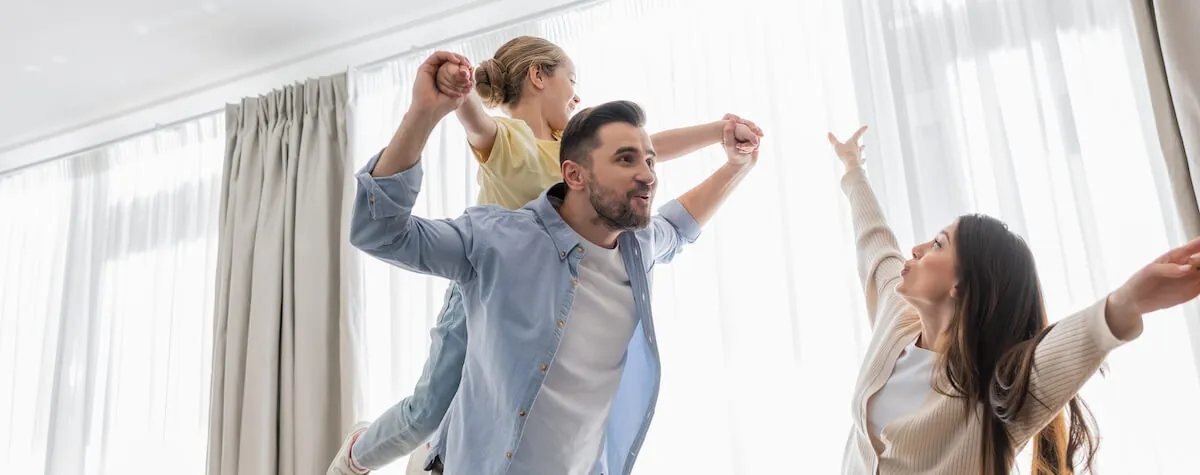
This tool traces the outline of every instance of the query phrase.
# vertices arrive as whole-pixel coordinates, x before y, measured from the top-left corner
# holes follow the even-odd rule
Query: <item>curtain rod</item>
[[[549,9],[536,12],[500,23],[494,24],[427,44],[413,47],[404,52],[392,55],[357,66],[358,69],[372,68],[389,62],[405,58],[429,49],[435,49],[440,46],[499,31],[525,23],[542,19],[559,14],[606,2],[607,0],[574,0],[567,3]]]
[[[490,25],[424,45],[413,47],[403,52],[355,66],[354,69],[367,69],[411,56],[436,47],[499,31],[528,22],[606,2],[607,0],[574,0],[559,6],[525,15],[505,22]],[[189,122],[218,114],[225,110],[222,108],[194,115],[166,123],[156,124],[151,128],[132,133],[79,149],[39,160],[6,170],[0,171],[0,177],[28,168],[50,162],[86,153],[155,132],[161,129],[173,127]],[[421,23],[422,19],[402,24],[400,28],[387,32],[390,34],[405,31]],[[485,0],[469,4],[470,8],[492,3],[497,0]],[[125,113],[129,114],[137,112],[136,109]],[[452,12],[451,15],[462,12]],[[300,60],[314,56],[310,55]]]
[[[216,110],[197,114],[169,122],[156,124],[151,128],[132,133],[78,149],[28,163],[9,169],[0,171],[0,178],[22,170],[54,161],[68,158],[90,152],[125,141],[134,139],[151,134],[160,130],[177,126],[224,112],[224,108]]]

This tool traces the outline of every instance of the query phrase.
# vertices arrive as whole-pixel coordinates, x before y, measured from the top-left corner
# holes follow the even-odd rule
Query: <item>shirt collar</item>
[[[565,183],[561,182],[543,191],[539,198],[526,204],[524,208],[532,210],[542,223],[555,245],[560,259],[565,259],[570,252],[579,247],[580,237],[562,218],[557,209],[565,199],[567,188]]]
[[[570,252],[582,251],[581,237],[563,220],[557,209],[564,203],[568,186],[563,182],[559,182],[542,192],[539,198],[526,204],[523,208],[533,211],[542,223],[554,243],[560,259],[566,259]],[[622,255],[628,247],[634,233],[627,231],[621,233],[618,237],[619,248],[623,248]]]

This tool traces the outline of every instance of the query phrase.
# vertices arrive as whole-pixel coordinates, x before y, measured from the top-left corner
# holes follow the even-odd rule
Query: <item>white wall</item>
[[[242,97],[256,95],[299,80],[336,73],[360,65],[466,34],[526,17],[591,2],[585,0],[503,0],[492,2],[479,2],[476,6],[455,11],[439,18],[417,19],[390,32],[349,44],[341,45],[299,59],[283,58],[273,63],[264,64],[262,69],[230,78],[212,86],[161,99],[147,106],[114,118],[76,128],[59,135],[23,145],[0,153],[0,173],[80,151],[104,143],[152,130],[158,126],[219,110],[227,103],[238,101]]]

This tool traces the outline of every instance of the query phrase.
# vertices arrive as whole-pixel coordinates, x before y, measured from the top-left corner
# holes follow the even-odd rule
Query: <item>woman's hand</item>
[[[1177,306],[1200,296],[1200,237],[1185,245],[1168,252],[1134,274],[1119,288],[1108,296],[1106,310],[1106,318],[1114,335],[1123,340],[1127,340],[1137,336],[1141,330],[1141,315]]]
[[[843,163],[847,172],[861,167],[864,161],[862,154],[865,145],[859,145],[858,141],[868,128],[867,126],[861,126],[850,138],[847,142],[841,142],[831,133],[828,134],[828,139],[833,146],[836,155]]]

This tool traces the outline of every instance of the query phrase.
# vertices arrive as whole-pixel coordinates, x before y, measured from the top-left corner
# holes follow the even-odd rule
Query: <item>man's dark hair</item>
[[[645,114],[641,107],[631,101],[613,101],[584,109],[571,118],[562,134],[560,152],[560,165],[569,160],[586,166],[590,165],[590,153],[599,146],[598,133],[599,129],[606,125],[613,123],[626,123],[638,128],[645,127]]]

